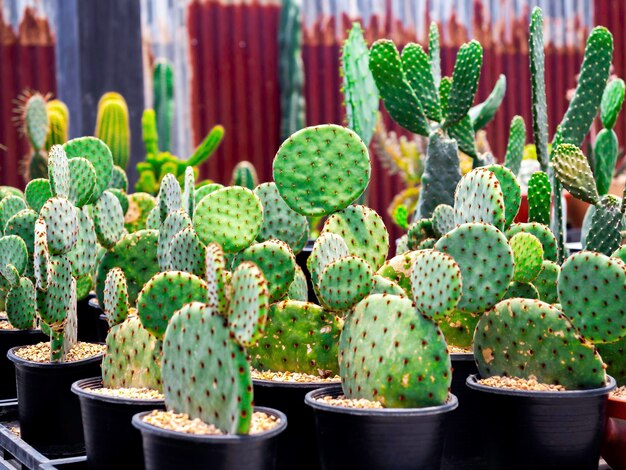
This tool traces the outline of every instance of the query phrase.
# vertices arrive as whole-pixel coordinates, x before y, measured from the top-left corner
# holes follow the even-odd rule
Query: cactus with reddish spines
[[[507,167],[500,165],[493,164],[485,167],[495,175],[498,180],[502,192],[505,211],[505,228],[508,228],[513,222],[519,210],[521,203],[521,188],[514,173]]]
[[[263,221],[259,232],[256,241],[263,242],[273,238],[280,240],[288,244],[294,253],[300,252],[306,243],[309,233],[309,223],[306,217],[292,210],[284,201],[280,195],[275,183],[263,183],[256,187],[253,192],[260,199],[263,209]]]
[[[305,275],[301,267],[297,265],[295,267],[295,273],[293,282],[290,284],[289,289],[286,296],[288,300],[293,300],[305,302],[308,300],[308,289],[307,280]]]
[[[245,187],[252,190],[258,185],[258,177],[255,168],[251,162],[246,161],[242,161],[237,163],[233,170],[231,180],[231,186],[240,186]]]
[[[169,214],[182,208],[182,195],[180,185],[173,174],[168,173],[162,180],[157,200],[158,202],[160,223],[164,223]]]
[[[167,258],[167,265],[164,270],[173,270],[189,272],[199,277],[203,275],[205,270],[204,253],[205,247],[200,241],[192,227],[186,227],[175,234],[169,243],[169,255]]]
[[[455,215],[455,221],[456,225],[475,222],[480,222],[492,225],[502,231],[506,223],[504,197],[499,180],[494,173],[485,168],[478,168],[463,176],[456,188],[454,201]]]
[[[182,208],[192,217],[195,209],[195,175],[191,167],[187,167],[185,171],[183,191],[182,195],[181,204]]]
[[[620,246],[622,238],[621,233],[624,228],[624,201],[620,198],[609,194],[601,197],[593,209],[595,209],[591,215],[591,221],[585,236],[585,242],[584,249],[610,255]]]
[[[508,299],[515,298],[534,299],[539,300],[540,296],[538,291],[535,286],[531,283],[512,281],[509,286],[503,300]]]
[[[109,188],[107,191],[115,196],[119,203],[121,207],[124,218],[129,207],[129,202],[128,197],[124,191],[116,188]]]
[[[124,273],[120,268],[114,268],[107,273],[104,290],[104,300],[103,309],[106,315],[109,328],[122,323],[128,315],[129,306],[127,285]]]
[[[13,286],[19,282],[20,277],[24,272],[26,268],[28,260],[28,251],[27,246],[23,239],[16,235],[6,235],[0,238],[0,274],[8,281],[10,286]]]
[[[388,260],[376,273],[376,274],[394,282],[401,287],[409,298],[412,297],[410,274],[413,263],[416,257],[420,255],[420,251],[407,251]]]
[[[10,218],[19,212],[27,208],[26,202],[20,197],[11,195],[2,199],[0,202],[0,235],[4,234],[5,227]]]
[[[6,297],[6,302],[5,309],[9,322],[14,328],[22,330],[34,328],[36,316],[36,290],[31,280],[26,277],[20,277],[17,285],[10,288]]]
[[[38,213],[48,199],[52,197],[52,190],[48,179],[38,178],[30,181],[25,188],[25,199],[28,206],[36,212]]]
[[[528,184],[528,222],[535,222],[548,226],[550,219],[551,193],[551,188],[549,178],[546,173],[540,171],[532,174]]]
[[[432,228],[436,235],[440,237],[444,235],[455,228],[455,213],[454,208],[446,204],[439,204],[432,213]]]
[[[34,276],[36,288],[40,290],[46,290],[50,279],[50,256],[47,239],[47,225],[44,219],[40,217],[36,220],[34,231],[34,249],[33,256]]]
[[[182,230],[193,226],[190,216],[182,209],[178,209],[169,213],[162,224],[160,226],[158,232],[158,243],[157,254],[160,268],[167,271],[170,264],[170,243],[176,234]]]
[[[72,266],[72,273],[77,278],[88,275],[94,272],[96,266],[98,247],[96,232],[93,221],[83,210],[76,210],[78,229],[76,243],[73,249],[68,252],[67,256]]]
[[[428,119],[441,122],[442,116],[438,89],[431,71],[430,59],[420,44],[410,43],[403,48],[401,56],[402,67],[406,80],[414,92],[418,100],[423,106],[424,112]]]
[[[626,357],[626,338],[622,338],[621,340],[612,343],[604,344],[599,344],[596,346],[601,356],[603,361],[606,365],[606,373],[615,379],[618,387],[626,386],[626,363],[623,358]]]
[[[422,218],[413,222],[408,228],[407,233],[407,241],[409,249],[416,249],[421,243],[427,239],[432,238],[437,236],[436,232],[434,228],[432,219],[426,219]]]
[[[554,152],[552,160],[552,166],[556,176],[563,186],[566,189],[575,197],[590,204],[597,204],[599,197],[592,171],[586,158],[579,148],[570,144],[561,144]]]
[[[85,158],[77,157],[68,161],[69,174],[71,175],[69,193],[67,197],[75,206],[80,208],[89,203],[98,202],[91,199],[96,183],[96,173],[92,164]],[[103,197],[101,196],[98,201]]]
[[[523,283],[529,283],[535,280],[541,271],[543,259],[543,248],[541,242],[536,237],[529,233],[520,232],[509,239],[509,244],[513,253],[514,264],[513,281]]]
[[[127,193],[128,189],[128,178],[124,169],[114,164],[108,186],[108,189],[118,189]]]
[[[195,189],[195,205],[197,205],[203,198],[207,196],[213,192],[225,187],[221,184],[217,183],[212,183],[208,183],[201,186],[197,186]]]
[[[438,325],[444,335],[446,341],[449,346],[454,346],[460,348],[469,348],[472,346],[474,331],[481,314],[472,313],[456,310],[438,322]]]
[[[208,288],[208,299],[206,303],[221,313],[226,313],[229,301],[226,290],[227,288],[226,271],[224,254],[219,244],[215,243],[211,243],[205,247],[204,267],[205,265],[205,278]]]
[[[68,159],[71,159],[79,157],[84,158],[91,163],[96,173],[96,182],[89,203],[94,203],[108,187],[113,167],[113,160],[110,149],[100,140],[94,137],[83,137],[71,140],[64,144],[63,148]]]
[[[78,232],[78,221],[75,208],[67,199],[56,197],[52,197],[43,206],[40,213],[40,217],[43,218],[47,226],[47,240],[49,249],[51,254],[56,255],[65,254],[74,248],[77,240]]]
[[[558,298],[557,283],[560,271],[560,266],[553,261],[545,260],[542,263],[542,269],[538,276],[534,279],[533,284],[537,290],[539,295],[539,299],[550,304],[554,304],[559,302]]]
[[[548,226],[535,222],[531,222],[529,223],[520,223],[512,224],[505,233],[508,239],[510,239],[518,233],[528,233],[536,237],[542,243],[543,255],[544,259],[556,262],[557,260],[557,241],[554,235],[551,231]]]
[[[410,299],[384,294],[374,294],[363,299],[348,316],[341,334],[339,349],[339,363],[343,392],[349,398],[363,398],[381,402],[386,408],[412,408],[441,405],[446,402],[451,381],[451,365],[445,340],[439,328],[429,319],[420,314]]]
[[[29,260],[27,267],[25,268],[25,272],[32,273],[32,259],[34,248],[34,230],[36,221],[38,217],[37,213],[30,209],[24,209],[10,218],[6,224],[4,232],[5,236],[15,235],[21,238],[26,244]]]
[[[370,294],[386,294],[398,296],[403,297],[408,297],[408,296],[404,289],[397,283],[379,274],[375,274],[372,278],[372,286]]]
[[[307,262],[307,267],[310,274],[313,286],[316,288],[324,268],[333,261],[345,256],[349,256],[350,253],[346,243],[340,236],[333,233],[328,232],[317,238]]]
[[[125,216],[124,223],[126,230],[130,233],[145,229],[146,227],[146,222],[149,214],[156,205],[156,199],[149,194],[140,192],[138,193],[133,193],[128,195],[129,206]]]
[[[98,241],[101,245],[108,249],[112,249],[123,236],[125,232],[124,223],[124,212],[118,199],[110,192],[110,191],[105,190],[98,199],[92,208],[93,221]]]
[[[331,262],[325,266],[319,277],[317,287],[318,298],[322,306],[332,311],[345,311],[350,309],[371,292],[372,284],[373,272],[369,263],[363,259],[356,256],[351,255],[342,257]]]
[[[545,85],[545,57],[543,35],[543,16],[541,8],[535,7],[532,12],[529,27],[529,58],[531,86],[532,116],[532,124],[533,138],[537,151],[537,158],[541,166],[542,171],[547,172],[550,158],[548,152],[548,127],[547,104]]]
[[[241,345],[247,347],[253,346],[263,334],[263,330],[266,322],[270,299],[268,284],[261,269],[253,263],[247,261],[240,264],[234,269],[230,283],[230,294],[229,308],[227,315],[229,326],[236,342]]]
[[[489,96],[481,103],[472,107],[468,112],[475,132],[483,128],[493,119],[503,100],[507,87],[506,75],[500,74]]]

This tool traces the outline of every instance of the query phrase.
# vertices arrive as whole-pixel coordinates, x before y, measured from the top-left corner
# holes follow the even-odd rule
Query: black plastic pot
[[[15,368],[13,364],[7,357],[7,353],[10,349],[15,347],[36,344],[40,342],[49,340],[50,339],[39,330],[0,330],[0,400],[12,399],[17,396],[15,374]]]
[[[100,395],[88,392],[102,387],[102,381],[100,377],[80,380],[74,383],[71,388],[72,392],[79,396],[81,408],[88,468],[92,470],[133,469],[139,470],[144,468],[144,462],[143,449],[140,432],[132,425],[132,418],[135,414],[156,409],[165,409],[164,400],[140,400]]]
[[[451,393],[458,398],[458,407],[453,411],[449,413],[446,425],[446,433],[441,470],[485,470],[487,463],[485,457],[482,411],[479,407],[478,398],[478,392],[466,387],[466,380],[468,376],[477,373],[477,367],[472,353],[455,353],[450,354],[453,370],[451,388]]]
[[[77,302],[78,334],[78,340],[83,342],[98,343],[105,342],[108,329],[108,325],[103,316],[103,311],[99,304],[95,294],[93,293],[84,299]]]
[[[467,377],[467,386],[479,393],[479,407],[483,414],[484,426],[490,431],[483,435],[486,441],[488,465],[489,470],[597,470],[600,455],[606,406],[609,392],[615,387],[615,381],[609,377],[606,387],[588,390],[555,392],[511,390],[486,386],[478,383],[476,374]]]
[[[343,393],[341,386],[331,386],[308,393],[305,399],[307,405],[314,409],[319,453],[323,470],[344,470],[348,469],[371,470],[435,470],[440,468],[445,434],[445,422],[448,414],[457,407],[457,399],[451,394],[448,402],[440,406],[410,409],[355,409],[332,406],[315,400],[324,396],[337,396]]]
[[[282,382],[255,379],[253,382],[254,386],[254,399],[256,405],[280,410],[286,415],[289,422],[289,428],[281,435],[278,446],[277,470],[284,470],[316,470],[320,468],[318,459],[316,458],[317,452],[314,416],[312,409],[305,405],[305,396],[310,392],[318,389],[324,384],[316,383],[304,383]],[[306,459],[301,456],[308,456]]]
[[[255,410],[278,417],[281,421],[274,429],[260,434],[252,435],[218,435],[214,436],[186,434],[158,428],[142,421],[147,412],[134,415],[132,423],[142,434],[146,470],[205,470],[209,468],[215,470],[269,470],[275,468],[276,452],[276,446],[279,436],[285,429],[287,425],[287,417],[279,411],[255,406]]]
[[[49,456],[59,456],[74,455],[84,452],[84,443],[82,421],[78,397],[71,392],[71,384],[81,379],[100,375],[102,355],[79,361],[63,363],[38,363],[25,360],[15,355],[16,347],[8,351],[8,358],[15,364],[20,428],[22,438],[36,449]]]
[[[304,248],[296,256],[296,262],[303,271],[307,280],[308,294],[308,298],[309,302],[319,303],[314,291],[312,282],[311,277],[307,265],[307,261],[312,251],[314,244],[315,240],[308,240]]]

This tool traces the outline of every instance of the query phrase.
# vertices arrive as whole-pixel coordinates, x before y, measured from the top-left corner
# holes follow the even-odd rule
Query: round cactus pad
[[[21,330],[29,329],[33,328],[36,315],[36,290],[31,280],[25,277],[19,279],[18,285],[12,288],[9,292],[6,298],[6,313],[10,323],[15,328]]]
[[[42,208],[40,215],[46,222],[47,230],[47,241],[50,254],[64,254],[71,250],[76,244],[78,233],[78,221],[75,207],[66,199],[54,197],[46,202]]]
[[[72,290],[70,287],[72,283],[71,265],[65,256],[61,255],[50,258],[50,276],[46,292],[38,292],[38,296],[42,296],[41,300],[38,298],[38,313],[42,321],[54,329],[63,326],[72,305]]]
[[[108,187],[108,189],[118,189],[128,193],[128,178],[124,169],[119,166],[114,165]]]
[[[418,312],[410,299],[382,294],[368,296],[358,304],[346,320],[341,336],[339,350],[339,362],[343,391],[348,398],[362,398],[381,402],[386,408],[413,408],[442,405],[447,400],[451,379],[450,362],[444,337],[436,325]]]
[[[158,236],[158,245],[157,252],[160,268],[166,271],[170,263],[170,243],[176,234],[185,228],[192,227],[192,222],[190,216],[183,209],[179,209],[169,213],[159,229]]]
[[[543,256],[543,248],[541,242],[533,234],[521,232],[510,238],[509,244],[513,253],[514,261],[514,269],[513,280],[522,283],[528,283],[533,281],[539,274],[542,268]]]
[[[535,376],[538,382],[548,384],[559,384],[568,389],[584,389],[602,387],[606,381],[602,360],[593,346],[584,340],[566,316],[556,308],[542,301],[517,298],[502,301],[480,317],[474,336],[474,355],[481,378],[486,378],[494,376],[510,376],[524,378]]]
[[[270,183],[264,183],[256,187],[254,191],[261,201],[263,208],[263,222],[256,240],[261,242],[274,238],[282,241],[288,244],[295,253],[301,251],[308,238],[309,228],[309,223],[306,217],[296,212],[289,207],[282,198],[274,182]]]
[[[12,265],[18,272],[18,274],[22,274],[26,268],[28,260],[28,251],[27,246],[23,239],[16,235],[7,235],[0,238],[0,274],[5,275],[5,269],[8,265]]]
[[[234,253],[240,251],[250,245],[258,235],[263,219],[263,210],[260,200],[251,190],[241,187],[226,187],[210,194],[201,200],[196,207],[194,215],[194,227],[200,239],[205,245],[214,242],[220,244],[225,253]]]
[[[230,327],[236,341],[241,345],[246,347],[254,344],[262,335],[267,316],[269,301],[268,284],[261,270],[251,262],[244,262],[234,270],[231,282],[232,289],[228,319]]]
[[[29,256],[32,256],[34,248],[34,229],[38,216],[36,212],[30,209],[24,209],[10,218],[5,227],[4,235],[15,235],[21,238],[26,244]]]
[[[128,195],[129,206],[125,216],[125,228],[130,232],[134,232],[146,228],[146,221],[150,212],[156,205],[156,200],[151,194],[140,192]]]
[[[320,276],[318,285],[320,302],[330,310],[346,310],[351,308],[371,292],[373,273],[369,263],[356,256],[345,256],[330,263],[325,267]]]
[[[108,190],[103,192],[93,207],[93,220],[96,233],[99,243],[103,246],[108,249],[112,248],[120,239],[124,234],[124,213],[118,199]]]
[[[373,209],[360,205],[351,205],[345,209],[330,216],[325,223],[321,233],[331,232],[342,237],[348,247],[351,255],[357,256],[368,262],[373,270],[379,269],[386,261],[389,249],[389,237],[382,218]]]
[[[378,274],[375,274],[372,279],[373,284],[370,294],[387,294],[399,296],[408,298],[407,294],[401,286],[397,283]]]
[[[110,327],[120,324],[127,318],[129,306],[127,285],[124,273],[120,268],[114,268],[108,272],[105,282],[103,309],[107,318],[107,321]]]
[[[332,124],[304,128],[291,135],[280,147],[274,160],[273,169],[274,180],[283,199],[295,212],[312,217],[320,217],[344,209],[361,195],[368,185],[370,176],[370,161],[367,148],[356,133],[346,128]]]
[[[291,300],[271,304],[265,329],[265,334],[250,351],[253,365],[256,369],[261,370],[283,371],[305,373],[315,375],[333,375],[338,372],[337,349],[341,327],[340,322],[333,313],[328,312],[316,304]]]
[[[287,293],[287,298],[293,300],[297,300],[305,302],[308,300],[308,289],[307,280],[305,275],[301,267],[297,265],[295,267],[295,273],[293,282],[291,284]]]
[[[96,173],[92,164],[84,158],[78,157],[72,159],[68,162],[70,178],[70,182],[68,198],[75,206],[80,207],[91,202],[91,198],[96,184]]]
[[[441,320],[438,324],[445,338],[448,345],[463,348],[468,348],[472,345],[475,328],[481,315],[477,314],[456,310],[447,317]]]
[[[196,188],[194,193],[195,205],[196,205],[205,197],[215,191],[224,187],[222,184],[216,183],[209,183],[202,186]]]
[[[626,335],[626,266],[621,260],[598,253],[586,251],[582,251],[571,256],[563,263],[558,280],[558,292],[560,303],[564,312],[576,326],[584,337],[594,343],[605,343],[615,341]]]
[[[412,298],[411,283],[410,273],[414,260],[422,253],[421,249],[417,251],[410,251],[396,256],[387,261],[377,272],[377,274],[398,284],[405,292],[408,298]]]
[[[138,314],[145,328],[157,337],[161,339],[173,314],[187,304],[194,302],[203,302],[207,301],[208,289],[206,282],[194,275],[179,271],[167,271],[155,275],[148,281],[139,294],[137,301]]]
[[[168,215],[175,211],[182,209],[182,197],[180,185],[175,176],[168,172],[163,178],[160,184],[160,188],[158,197],[160,221],[164,222]]]
[[[345,242],[340,236],[328,232],[322,234],[315,242],[309,258],[307,260],[307,267],[310,274],[313,285],[316,289],[319,282],[319,279],[325,267],[333,261],[342,257],[350,255],[349,250]]]
[[[498,180],[502,191],[505,209],[505,227],[510,226],[517,214],[521,204],[521,189],[516,177],[510,169],[502,165],[491,165],[485,168],[494,173],[494,174]]]
[[[69,168],[68,159],[62,145],[54,145],[50,150],[48,158],[48,175],[51,188],[55,196],[67,199],[69,196],[71,180],[70,181],[71,176]]]
[[[231,339],[231,332],[225,319],[206,304],[193,303],[186,306],[174,315],[166,333],[163,346],[163,366],[162,373],[166,405],[168,409],[178,413],[187,413],[192,419],[197,418],[206,423],[213,424],[221,430],[230,434],[248,434],[253,411],[252,404],[252,382],[245,349]]]
[[[68,158],[71,159],[78,157],[86,158],[92,165],[96,173],[96,181],[90,202],[95,202],[108,187],[113,168],[113,158],[110,150],[104,142],[97,138],[89,136],[73,139],[65,143],[63,147]]]
[[[9,219],[19,212],[27,208],[26,202],[21,197],[15,196],[8,196],[0,200],[0,235],[2,235],[5,229],[7,223]]]
[[[443,236],[448,232],[455,228],[455,213],[454,208],[448,205],[444,204],[439,204],[434,210],[432,214],[432,223],[433,229],[438,236]]]
[[[539,293],[535,286],[531,283],[520,282],[516,281],[512,281],[509,286],[505,295],[503,299],[519,298],[530,299],[539,299]]]
[[[551,230],[545,225],[535,222],[530,223],[517,223],[510,226],[506,233],[507,238],[511,239],[512,237],[521,232],[528,233],[536,237],[541,242],[543,250],[543,255],[544,259],[556,262],[557,260],[557,241]]]
[[[97,260],[98,246],[96,233],[92,219],[81,210],[76,210],[78,225],[78,231],[76,244],[72,250],[67,253],[68,258],[72,266],[72,271],[74,276],[84,276],[93,273],[96,266]]]
[[[411,270],[411,282],[413,298],[420,312],[438,321],[454,311],[461,297],[463,285],[460,267],[452,257],[444,253],[433,251],[424,251],[416,257]]]
[[[481,222],[490,224],[501,230],[505,229],[505,211],[504,198],[501,186],[495,174],[485,168],[477,168],[462,177],[456,188],[454,204],[455,212],[455,224],[461,224],[475,222]]]
[[[167,270],[176,270],[188,272],[200,277],[204,275],[205,271],[205,249],[204,245],[200,242],[199,238],[192,227],[187,227],[178,232],[172,239],[169,244],[169,254]]]
[[[542,270],[534,281],[533,284],[537,290],[539,295],[539,299],[550,304],[555,304],[559,302],[558,298],[557,283],[561,267],[556,263],[545,259],[542,264]]]
[[[436,243],[435,249],[452,256],[460,267],[463,283],[463,291],[457,309],[475,313],[482,312],[490,308],[498,302],[504,295],[512,278],[514,266],[513,259],[513,254],[503,233],[491,225],[480,223],[467,223],[459,226],[447,234]]]
[[[30,181],[25,188],[25,198],[28,206],[36,212],[39,212],[47,200],[52,197],[52,192],[49,181],[47,179],[39,178]]]
[[[285,295],[294,279],[296,262],[294,254],[287,244],[278,240],[269,240],[262,243],[254,244],[238,254],[233,264],[233,268],[237,267],[240,263],[247,262],[254,263],[262,272],[268,283],[270,302],[275,302],[281,299]]]

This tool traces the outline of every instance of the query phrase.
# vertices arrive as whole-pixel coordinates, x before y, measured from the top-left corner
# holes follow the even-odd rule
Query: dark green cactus
[[[551,188],[549,178],[546,173],[541,171],[533,173],[528,183],[528,221],[542,224],[547,226],[550,222]]]
[[[503,100],[507,86],[506,75],[500,74],[493,89],[485,101],[471,108],[468,113],[470,115],[474,131],[477,131],[483,128],[493,119]]]
[[[541,8],[535,7],[532,12],[529,28],[529,49],[531,88],[532,111],[532,120],[533,138],[536,148],[537,154],[537,158],[541,166],[542,171],[547,172],[550,158],[548,152],[548,124],[547,105],[545,85],[545,58],[543,34],[543,14]]]
[[[597,134],[594,146],[594,174],[598,191],[600,195],[604,195],[608,193],[617,161],[618,153],[618,143],[617,136],[613,129],[624,100],[625,88],[624,80],[616,79],[608,83],[603,93],[600,108],[601,121],[604,128]]]
[[[505,228],[508,228],[513,222],[519,210],[521,203],[521,188],[514,173],[510,169],[505,166],[493,164],[485,167],[495,175],[499,182],[501,191],[502,191],[505,211]]]
[[[542,263],[542,269],[538,276],[534,279],[533,284],[537,290],[539,295],[539,299],[550,304],[554,304],[559,302],[558,298],[557,283],[561,267],[553,261],[545,260]]]
[[[519,174],[526,138],[526,128],[524,119],[520,116],[515,116],[511,121],[508,144],[504,161],[504,166],[510,169],[512,173],[516,176]]]
[[[171,152],[172,125],[174,110],[174,74],[172,64],[164,58],[160,58],[155,62],[153,73],[153,103],[155,111],[156,122],[158,133],[159,149],[164,152]]]
[[[39,212],[45,203],[52,195],[52,190],[48,179],[38,178],[30,181],[25,188],[25,198],[28,206],[36,212]]]
[[[231,180],[231,186],[243,186],[253,191],[258,184],[258,178],[256,170],[252,163],[246,161],[242,161],[237,164],[233,170]]]
[[[446,122],[457,122],[466,116],[473,102],[477,88],[482,64],[482,58],[483,54],[482,47],[477,41],[470,41],[469,43],[462,45],[458,52],[454,68],[452,80],[452,87],[448,99],[448,103],[445,115]]]
[[[544,259],[557,262],[557,242],[554,235],[547,226],[534,222],[530,223],[517,223],[512,225],[506,232],[506,236],[510,239],[520,232],[529,233],[536,237],[541,242],[543,250],[543,255]]]

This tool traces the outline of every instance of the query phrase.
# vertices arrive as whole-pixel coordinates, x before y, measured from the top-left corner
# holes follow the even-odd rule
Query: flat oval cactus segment
[[[509,239],[509,244],[513,253],[514,261],[514,269],[513,280],[522,283],[528,283],[533,281],[541,272],[543,259],[543,248],[541,242],[536,237],[529,233],[520,232]]]
[[[215,309],[221,314],[226,314],[228,304],[228,300],[225,289],[226,283],[225,276],[226,272],[224,255],[220,246],[214,242],[205,247],[205,279],[207,283],[208,291],[208,297],[207,304]]]
[[[557,283],[561,267],[556,263],[545,259],[542,263],[542,270],[533,282],[533,284],[537,290],[539,295],[539,299],[550,304],[555,304],[559,302],[558,298]]]
[[[451,380],[450,363],[444,336],[436,325],[417,311],[412,301],[406,298],[376,293],[363,299],[348,316],[341,334],[339,362],[343,390],[348,398],[363,398],[381,402],[386,408],[412,408],[441,405],[446,401]]]
[[[222,184],[216,183],[210,183],[196,188],[194,194],[195,206],[205,197],[215,191],[224,187]]]
[[[163,389],[167,408],[214,425],[228,434],[248,434],[253,410],[252,405],[252,381],[245,348],[233,341],[226,319],[207,305],[194,302],[175,313],[168,328],[163,345]]]
[[[306,277],[301,267],[296,264],[294,279],[289,288],[287,295],[287,299],[306,302],[308,299],[308,286]]]
[[[402,297],[407,297],[407,295],[403,288],[397,283],[378,274],[375,274],[372,279],[373,284],[372,285],[371,294],[385,294],[394,295]]]
[[[38,216],[36,212],[30,209],[24,209],[10,218],[5,227],[5,235],[15,235],[20,237],[26,244],[29,257],[33,256],[34,244],[34,228]]]
[[[205,252],[205,248],[192,227],[187,227],[177,233],[172,239],[169,244],[169,255],[168,264],[165,270],[172,270],[185,271],[194,274],[199,277],[203,276],[205,272],[205,261],[204,256]]]
[[[269,294],[271,302],[276,302],[284,297],[294,279],[296,262],[294,255],[288,244],[278,240],[269,240],[262,243],[254,244],[238,254],[233,265],[234,268],[244,262],[250,262],[255,264],[262,272],[268,283]]]
[[[168,324],[173,314],[187,304],[193,302],[206,302],[208,293],[208,287],[205,281],[194,275],[178,271],[167,271],[155,275],[148,281],[139,294],[137,301],[138,314],[145,328],[158,338],[162,339]]]
[[[92,219],[81,210],[76,211],[78,223],[78,231],[76,244],[72,250],[67,253],[68,258],[72,266],[73,275],[77,277],[84,276],[93,273],[96,266],[97,260],[98,246],[95,228]]]
[[[455,220],[455,213],[454,208],[448,205],[444,204],[439,204],[434,210],[432,216],[432,225],[435,232],[439,237],[444,235],[456,227]]]
[[[269,302],[268,284],[262,272],[254,263],[244,262],[235,269],[232,276],[231,284],[232,290],[230,302],[230,310],[228,314],[228,321],[235,340],[241,345],[245,347],[251,346],[262,336],[267,317]]]
[[[30,181],[25,188],[25,198],[27,203],[30,208],[37,212],[39,212],[47,200],[52,197],[52,191],[48,179],[38,178]]]
[[[471,348],[475,329],[481,314],[477,314],[456,310],[448,316],[441,320],[438,324],[449,346],[454,346],[460,348]]]
[[[548,226],[534,222],[529,223],[516,223],[511,225],[505,233],[509,240],[518,233],[528,233],[536,237],[541,242],[543,250],[543,255],[544,259],[555,262],[557,261],[557,242],[554,235]]]
[[[334,261],[327,265],[322,272],[319,281],[319,301],[330,310],[341,311],[350,309],[371,292],[372,284],[373,272],[368,262],[356,256],[345,256]]]
[[[503,299],[519,298],[530,299],[539,299],[539,293],[535,286],[531,283],[520,282],[516,281],[512,281],[509,286],[505,295]]]
[[[413,298],[420,312],[436,321],[451,314],[456,308],[462,293],[463,285],[460,267],[452,257],[444,253],[433,251],[425,251],[415,258],[411,271],[411,282]]]
[[[448,254],[456,261],[460,268],[463,282],[463,288],[461,298],[457,306],[458,309],[475,313],[483,312],[497,303],[504,295],[512,278],[514,269],[513,254],[503,233],[491,225],[479,223],[470,223],[461,225],[441,238],[435,245],[435,250]]]
[[[113,168],[108,186],[108,189],[118,189],[128,193],[128,178],[124,169],[114,164]]]
[[[96,233],[99,243],[103,246],[108,249],[112,248],[121,238],[124,234],[124,214],[119,201],[112,193],[107,190],[102,193],[100,197],[93,206],[93,219]]]
[[[491,165],[486,167],[489,171],[493,172],[500,184],[504,200],[505,214],[505,227],[510,226],[517,214],[521,204],[521,188],[514,173],[507,167],[500,165]]]
[[[200,239],[205,245],[214,242],[220,244],[225,253],[234,253],[240,251],[250,245],[258,235],[263,219],[263,210],[260,200],[251,190],[241,187],[226,187],[210,194],[201,200],[196,207],[194,215],[194,227]]]
[[[61,145],[54,145],[50,150],[48,158],[48,175],[52,191],[55,196],[65,198],[67,199],[69,196],[71,180],[69,165],[66,153]]]
[[[307,261],[307,266],[314,287],[317,288],[318,283],[322,272],[327,265],[333,261],[342,257],[350,255],[349,250],[344,240],[339,236],[335,234],[327,232],[322,234],[316,240],[310,255]]]
[[[285,371],[324,376],[334,375],[338,373],[337,350],[341,328],[341,322],[334,314],[313,303],[288,300],[270,305],[264,336],[260,338],[256,346],[249,350],[253,366],[259,370]]]
[[[564,312],[576,326],[584,337],[594,343],[607,343],[618,340],[626,334],[626,265],[619,259],[611,258],[599,253],[583,251],[570,256],[563,264],[558,279],[558,296]]]
[[[68,162],[69,170],[71,176],[69,188],[68,198],[76,207],[81,207],[90,202],[96,183],[96,173],[94,167],[87,159],[78,157],[72,159]]]
[[[72,303],[72,291],[71,286],[73,282],[71,271],[71,266],[68,260],[65,256],[61,255],[50,258],[50,276],[46,291],[37,293],[38,297],[41,295],[41,300],[38,298],[38,313],[42,321],[55,330],[63,327]]]
[[[160,266],[162,270],[167,270],[170,263],[170,243],[176,234],[182,230],[193,226],[190,216],[181,208],[170,213],[169,214],[159,229],[158,236],[158,246],[157,253]]]
[[[88,136],[79,138],[73,139],[65,143],[63,147],[68,158],[71,159],[78,157],[87,159],[92,165],[96,173],[96,181],[90,202],[93,204],[108,187],[113,168],[113,158],[110,150],[106,144],[98,138]]]
[[[455,212],[455,221],[456,225],[473,222],[481,222],[493,225],[500,230],[504,230],[506,221],[504,198],[500,183],[494,173],[485,168],[476,168],[462,177],[456,188],[454,204]]]
[[[535,376],[538,382],[548,384],[559,384],[568,389],[576,390],[602,387],[605,383],[605,373],[602,360],[592,344],[583,339],[567,317],[558,309],[542,301],[516,298],[502,301],[480,317],[474,336],[474,355],[481,378],[486,378],[494,376],[511,376],[523,378]]]
[[[20,275],[25,271],[28,260],[28,251],[27,246],[23,239],[16,235],[6,235],[0,238],[0,274],[6,277],[7,271],[5,270],[8,265],[12,265]]]
[[[350,253],[368,262],[373,270],[379,269],[386,261],[389,249],[389,236],[382,219],[374,210],[362,205],[351,205],[345,209],[330,216],[325,223],[321,233],[331,232],[342,237],[348,247]]]
[[[256,240],[262,242],[274,238],[282,241],[288,244],[295,253],[301,251],[308,238],[309,228],[309,223],[307,218],[291,209],[282,198],[274,182],[269,183],[263,183],[255,188],[254,193],[260,198],[263,208],[263,222]]]
[[[291,135],[280,147],[274,160],[273,169],[274,180],[282,197],[293,210],[305,216],[319,217],[344,209],[361,195],[368,185],[371,171],[368,150],[357,134],[346,128],[332,124],[303,128]]]
[[[24,330],[33,328],[36,315],[36,290],[31,280],[25,277],[20,278],[17,286],[12,288],[9,292],[6,299],[6,313],[10,323],[15,329]]]
[[[159,270],[157,259],[158,232],[151,230],[141,230],[124,236],[113,248],[104,254],[98,266],[96,282],[96,291],[99,303],[103,305],[104,284],[108,271],[116,267],[120,268],[124,271],[128,288],[130,305],[135,305],[139,291]]]
[[[133,232],[147,228],[146,227],[146,223],[148,216],[156,205],[156,198],[147,193],[140,192],[138,193],[133,193],[128,195],[129,206],[124,219],[125,227],[129,232]]]
[[[415,251],[409,251],[394,257],[389,260],[378,270],[376,274],[381,276],[396,283],[405,291],[407,298],[412,298],[411,283],[410,273],[414,260],[422,253],[422,249]]]
[[[4,198],[0,201],[0,235],[3,234],[7,223],[9,219],[19,212],[27,208],[25,201],[20,197],[11,195]]]
[[[599,344],[596,346],[604,362],[607,366],[606,373],[615,379],[619,387],[626,385],[626,364],[623,359],[626,354],[626,338],[622,339],[613,343],[603,344]]]
[[[46,202],[42,208],[40,215],[45,220],[47,227],[47,241],[50,254],[54,255],[66,253],[73,249],[76,243],[78,234],[78,221],[75,208],[67,199],[53,197]]]
[[[170,213],[182,209],[182,195],[180,185],[175,176],[168,172],[163,178],[161,182],[158,196],[160,220],[162,224]]]
[[[120,324],[125,320],[128,314],[129,305],[128,300],[128,293],[126,280],[123,271],[119,268],[114,268],[107,273],[104,292],[104,302],[103,307],[108,323],[110,327]]]

